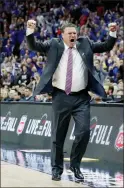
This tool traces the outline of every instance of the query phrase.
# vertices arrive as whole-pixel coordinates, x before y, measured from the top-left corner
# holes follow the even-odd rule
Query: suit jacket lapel
[[[76,41],[76,47],[79,52],[80,50],[80,42],[78,41]]]
[[[58,48],[58,55],[56,63],[57,66],[59,63],[61,58],[64,51],[64,44],[62,40],[60,40]]]
[[[85,52],[84,54],[83,49],[80,45],[80,42],[78,40],[76,43],[76,47],[83,61],[84,61],[87,67],[87,60],[86,62]]]
[[[83,47],[82,49],[81,45],[79,41],[76,42],[76,47],[80,55],[85,62],[86,65],[85,53],[83,51]]]

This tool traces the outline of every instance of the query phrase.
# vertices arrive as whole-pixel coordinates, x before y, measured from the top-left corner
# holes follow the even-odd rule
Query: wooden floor
[[[1,187],[89,187],[86,185],[80,184],[66,180],[62,180],[57,182],[51,180],[51,176],[44,173],[43,173],[29,169],[19,166],[7,163],[2,161],[1,164]]]

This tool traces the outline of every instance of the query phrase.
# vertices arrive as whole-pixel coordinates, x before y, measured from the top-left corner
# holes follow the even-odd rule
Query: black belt
[[[87,91],[87,89],[82,89],[82,90],[74,92],[71,92],[67,95],[78,95],[84,92],[85,94]],[[58,91],[62,92],[66,94],[66,92],[65,91],[58,88],[54,87],[54,91]]]

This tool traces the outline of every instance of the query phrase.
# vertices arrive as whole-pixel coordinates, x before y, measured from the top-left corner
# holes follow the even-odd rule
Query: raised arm
[[[42,52],[47,52],[49,49],[51,42],[51,40],[46,40],[48,41],[43,42],[39,40],[40,41],[36,41],[34,37],[34,34],[36,26],[36,21],[32,20],[28,20],[27,25],[26,34],[26,38],[27,44],[29,49],[33,51],[41,52],[44,51]]]
[[[112,49],[114,46],[117,38],[116,37],[116,23],[113,23],[109,24],[109,35],[108,39],[104,42],[93,42],[89,41],[91,45],[92,49],[93,52],[96,53],[101,53],[112,50]]]

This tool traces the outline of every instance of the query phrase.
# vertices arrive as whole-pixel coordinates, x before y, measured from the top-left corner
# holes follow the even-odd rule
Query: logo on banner
[[[90,121],[91,121],[91,124],[90,129],[92,129],[96,127],[97,123],[97,117],[95,116],[93,117],[92,117]]]
[[[90,138],[89,142],[92,143],[103,145],[110,145],[110,139],[113,128],[113,126],[98,124],[98,120],[97,116],[95,116],[91,118],[91,122],[90,129],[91,130],[90,134]]]
[[[20,120],[19,125],[18,125],[16,133],[19,135],[22,134],[23,131],[27,120],[27,115],[23,115]]]
[[[47,120],[47,114],[44,114],[41,118],[41,124],[44,126]]]
[[[115,145],[114,145],[117,151],[121,150],[122,148],[123,150],[124,140],[123,142],[124,133],[123,128],[123,124],[122,124],[119,129],[119,131],[116,138],[115,143]]]

